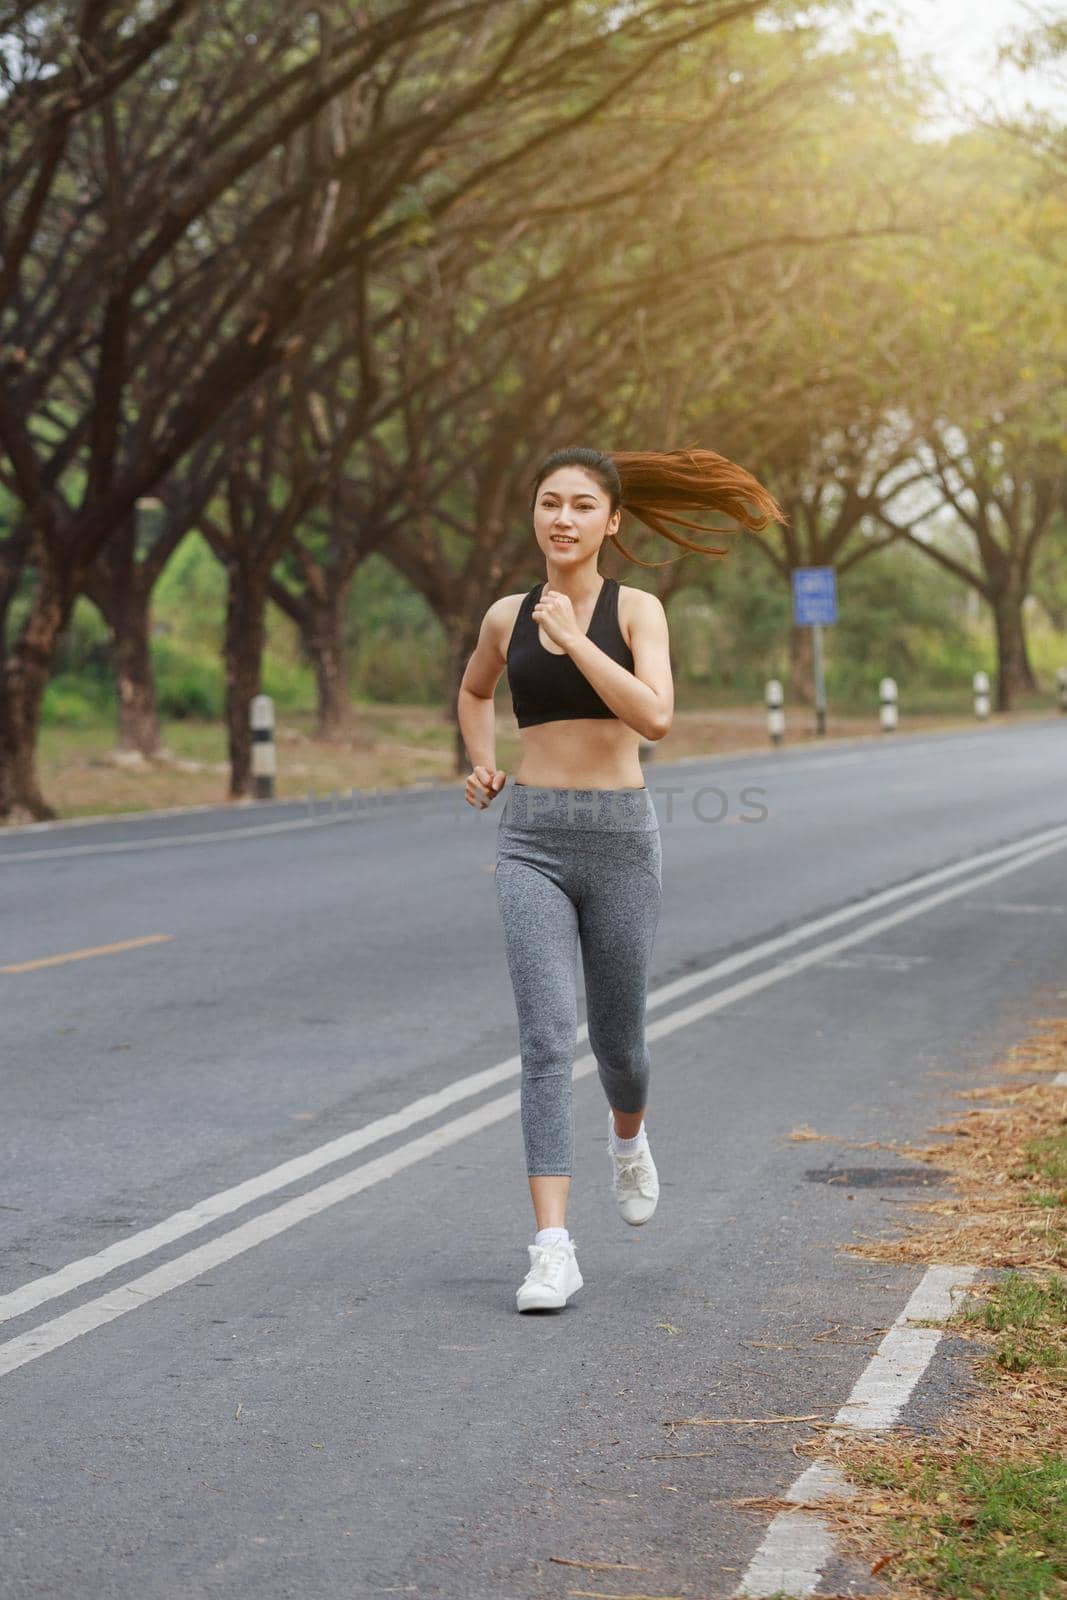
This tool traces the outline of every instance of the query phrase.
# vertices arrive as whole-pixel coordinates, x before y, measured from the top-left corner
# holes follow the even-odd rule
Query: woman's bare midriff
[[[520,730],[522,753],[513,781],[533,787],[554,787],[612,789],[646,787],[637,751],[641,742],[639,734],[617,718],[575,718],[530,725]],[[628,646],[631,642],[625,600],[620,592],[619,625]],[[591,619],[591,613],[577,619],[584,632]],[[505,646],[514,622],[513,616],[504,635]],[[514,611],[516,617],[523,596],[517,596]],[[555,648],[541,633],[542,643],[551,650]]]
[[[520,730],[522,753],[514,781],[530,786],[551,787],[616,789],[645,787],[638,755],[640,735],[617,719],[580,718],[536,724]]]

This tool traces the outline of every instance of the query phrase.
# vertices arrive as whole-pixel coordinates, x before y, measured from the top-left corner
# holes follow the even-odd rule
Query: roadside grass
[[[988,1332],[1000,1335],[991,1358],[994,1364],[1006,1372],[1023,1373],[1036,1366],[1053,1375],[1067,1376],[1067,1348],[1063,1336],[1067,1323],[1067,1279],[1053,1275],[1044,1285],[1012,1271],[1002,1283],[994,1286],[989,1299],[962,1313],[964,1320]]]
[[[988,1451],[958,1454],[955,1459],[938,1459],[923,1450],[890,1465],[852,1462],[849,1474],[878,1497],[870,1501],[871,1509],[883,1508],[881,1538],[890,1549],[872,1565],[883,1573],[892,1563],[894,1594],[951,1597],[955,1600],[1051,1600],[1062,1593],[1067,1567],[1067,1462],[1054,1456],[1026,1462],[992,1458]],[[902,1588],[909,1579],[915,1588]]]
[[[897,1154],[947,1170],[952,1196],[915,1202],[908,1210],[923,1216],[900,1237],[862,1241],[845,1248],[868,1259],[976,1265],[986,1272],[942,1328],[967,1342],[973,1386],[969,1394],[927,1431],[901,1425],[870,1436],[855,1434],[803,1441],[797,1452],[831,1457],[854,1490],[850,1497],[818,1503],[818,1511],[834,1524],[841,1551],[865,1560],[877,1581],[871,1592],[897,1600],[1062,1600],[1067,1590],[1067,1087],[1051,1080],[1067,1068],[1067,1017],[1039,1018],[1036,1031],[1000,1063],[1001,1081],[959,1095],[984,1104],[936,1130],[952,1140],[921,1147],[892,1145]]]
[[[218,722],[192,718],[167,721],[161,727],[163,753],[160,759],[126,761],[117,754],[114,719],[102,717],[70,726],[43,727],[39,744],[39,769],[44,795],[62,818],[140,813],[176,807],[231,804],[225,728]],[[312,712],[279,711],[276,729],[277,759],[276,798],[290,800],[360,790],[399,788],[418,783],[450,781],[453,732],[440,715],[425,707],[384,704],[359,707],[349,727],[337,738],[318,738]]]

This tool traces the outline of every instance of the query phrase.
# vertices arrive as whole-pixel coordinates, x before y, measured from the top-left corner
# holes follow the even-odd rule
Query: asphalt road
[[[580,1032],[575,1080],[576,1164],[569,1218],[586,1284],[561,1314],[521,1317],[513,1307],[533,1230],[517,1111],[517,1031],[491,876],[499,804],[478,814],[455,787],[332,811],[280,804],[0,833],[0,1159],[1,1596],[269,1599],[402,1595],[490,1600],[581,1595],[729,1596],[769,1520],[729,1501],[780,1492],[797,1476],[804,1426],[669,1428],[685,1417],[833,1416],[922,1274],[856,1258],[841,1247],[897,1228],[911,1190],[892,1182],[895,1152],[857,1151],[850,1141],[916,1139],[960,1108],[953,1091],[989,1081],[1002,1050],[1067,999],[1067,718],[1029,724],[645,768],[662,827],[664,899],[650,979],[648,1023],[653,1069],[648,1125],[663,1187],[654,1221],[631,1230],[612,1207],[603,1097]],[[935,1416],[962,1379],[947,1342],[913,1394],[906,1420]],[[857,1579],[842,1563],[823,1574],[827,1594]],[[803,1124],[833,1139],[791,1142]],[[562,1562],[622,1562],[619,1574]]]

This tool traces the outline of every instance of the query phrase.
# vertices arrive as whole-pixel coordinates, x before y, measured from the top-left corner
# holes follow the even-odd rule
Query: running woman
[[[644,1121],[651,1065],[645,1038],[647,972],[660,913],[662,853],[658,819],[639,766],[639,744],[662,739],[672,725],[674,705],[667,618],[658,597],[598,573],[600,549],[609,538],[626,558],[648,567],[618,542],[622,511],[685,549],[721,558],[728,550],[694,544],[667,524],[710,531],[678,513],[695,510],[723,511],[753,532],[785,517],[773,497],[744,469],[711,450],[608,454],[586,447],[552,452],[534,476],[530,509],[547,576],[524,595],[507,595],[488,608],[459,690],[457,719],[472,769],[464,784],[467,803],[484,810],[502,789],[507,774],[496,766],[494,690],[505,667],[522,741],[521,760],[497,830],[495,885],[518,1021],[521,1066],[520,1117],[536,1230],[516,1302],[518,1311],[561,1309],[583,1282],[565,1219],[573,1165],[572,1069],[577,1035],[576,954],[581,945],[589,1041],[608,1104],[612,1194],[623,1220],[635,1227],[647,1223],[656,1209],[660,1185]]]

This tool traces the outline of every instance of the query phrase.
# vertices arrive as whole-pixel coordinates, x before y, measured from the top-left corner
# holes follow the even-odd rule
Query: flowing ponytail
[[[717,511],[730,516],[749,531],[758,532],[772,521],[784,523],[788,520],[773,496],[745,469],[713,450],[693,446],[666,452],[604,452],[583,448],[566,448],[555,451],[543,462],[534,479],[531,509],[542,480],[563,466],[578,466],[592,475],[610,496],[612,512],[621,508],[647,527],[688,551],[720,559],[729,554],[729,547],[708,547],[694,543],[674,530],[669,524],[705,532],[731,534],[738,530],[709,528],[678,513],[694,511]],[[624,547],[616,534],[614,542],[622,555],[641,566],[653,567],[670,563],[642,561]]]

